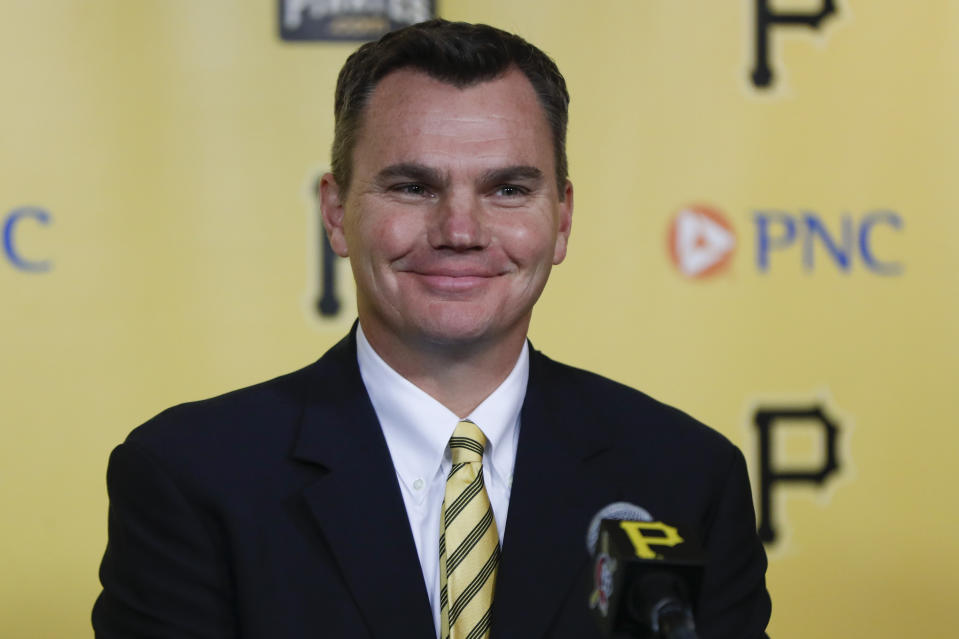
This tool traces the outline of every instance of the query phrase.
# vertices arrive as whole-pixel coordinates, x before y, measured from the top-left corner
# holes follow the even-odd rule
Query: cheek
[[[505,251],[514,262],[521,264],[531,264],[544,261],[552,262],[556,232],[549,220],[538,219],[527,221],[521,224],[504,224],[497,234]]]
[[[352,256],[363,255],[364,259],[372,262],[391,261],[407,253],[416,242],[417,233],[410,216],[383,214],[375,210],[357,211],[347,226],[347,242]]]

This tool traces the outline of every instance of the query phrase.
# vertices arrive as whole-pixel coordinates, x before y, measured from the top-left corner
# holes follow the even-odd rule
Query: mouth
[[[509,262],[490,255],[474,256],[442,256],[413,254],[392,262],[392,268],[398,275],[407,278],[426,294],[455,299],[463,299],[482,294],[488,286],[514,270]]]
[[[429,289],[439,292],[448,293],[464,293],[473,291],[483,286],[494,279],[497,275],[481,272],[420,271],[412,271],[409,273]]]

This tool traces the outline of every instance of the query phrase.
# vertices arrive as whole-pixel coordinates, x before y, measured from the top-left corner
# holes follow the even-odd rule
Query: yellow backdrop
[[[954,245],[959,229],[959,3],[951,1],[844,0],[827,16],[820,0],[608,0],[601,2],[458,0],[438,3],[442,17],[491,23],[520,33],[553,55],[567,76],[573,98],[569,147],[576,205],[569,260],[556,271],[534,318],[533,343],[555,358],[606,374],[683,408],[725,433],[745,450],[758,499],[765,458],[773,526],[768,580],[775,607],[769,633],[778,638],[952,636],[952,600],[959,586],[955,453],[958,439],[952,388],[959,378],[959,254]],[[316,358],[348,329],[354,310],[346,264],[336,264],[334,278],[343,307],[337,317],[316,314],[320,256],[311,183],[329,160],[334,76],[354,43],[287,43],[278,38],[276,2],[168,0],[7,1],[0,4],[0,231],[0,355],[0,637],[89,637],[89,610],[98,591],[96,571],[106,540],[105,466],[109,451],[130,429],[170,404],[214,394],[291,370]],[[767,37],[770,83],[754,83],[757,39]],[[777,16],[790,11],[819,19],[785,26]],[[757,28],[755,6],[768,6],[771,20]],[[771,439],[760,456],[762,423]]]

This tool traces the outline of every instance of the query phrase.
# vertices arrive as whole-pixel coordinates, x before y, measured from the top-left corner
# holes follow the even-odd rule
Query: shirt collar
[[[417,479],[431,481],[440,470],[445,458],[449,462],[448,443],[459,417],[390,367],[374,350],[358,325],[356,333],[357,359],[361,375],[379,421],[396,469],[401,480],[412,490]],[[524,344],[516,363],[508,376],[467,418],[479,426],[487,437],[489,454],[484,458],[492,470],[503,482],[509,482],[512,476],[518,439],[519,416],[528,383],[529,360],[528,345]]]

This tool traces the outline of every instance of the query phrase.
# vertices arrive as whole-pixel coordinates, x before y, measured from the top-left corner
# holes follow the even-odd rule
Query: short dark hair
[[[569,98],[565,81],[552,59],[539,49],[518,36],[485,24],[473,24],[437,19],[405,27],[386,34],[377,41],[364,44],[348,58],[338,76],[334,105],[335,129],[332,150],[332,172],[343,193],[348,189],[352,176],[352,155],[365,108],[378,82],[392,71],[404,68],[419,70],[440,81],[462,88],[494,79],[513,66],[522,71],[535,90],[552,132],[557,183],[560,199],[564,197],[568,166],[565,148]]]

